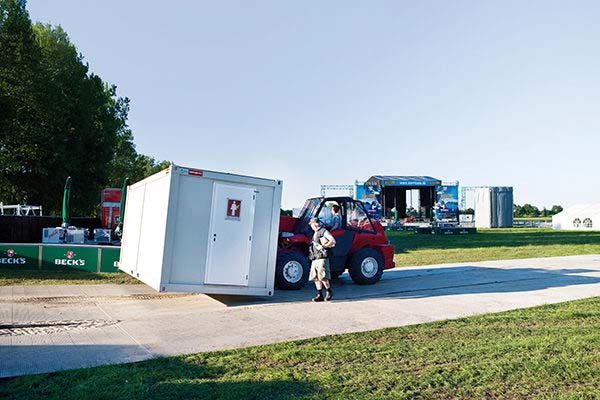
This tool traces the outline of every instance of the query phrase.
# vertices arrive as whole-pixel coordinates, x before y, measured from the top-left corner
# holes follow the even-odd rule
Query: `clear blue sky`
[[[600,2],[596,1],[326,1],[122,1],[28,0],[32,20],[60,24],[66,30],[95,73],[118,86],[119,95],[131,98],[130,122],[139,152],[192,167],[284,179],[284,207],[299,206],[307,196],[318,194],[320,183],[343,184],[365,179],[374,174],[427,175],[468,185],[509,185],[515,187],[515,202],[543,206],[598,201],[600,124]]]

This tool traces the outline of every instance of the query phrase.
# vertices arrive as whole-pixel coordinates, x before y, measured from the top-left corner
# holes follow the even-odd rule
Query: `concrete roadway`
[[[327,303],[311,303],[307,300],[315,294],[312,287],[290,292],[277,291],[273,298],[251,298],[179,294],[159,294],[144,285],[77,285],[0,287],[0,377],[4,377],[143,360],[154,357],[242,347],[327,335],[414,324],[484,313],[509,310],[596,296],[600,296],[600,255],[580,256],[455,264],[402,268],[385,272],[382,281],[372,286],[356,286],[346,274],[334,282],[334,301]]]

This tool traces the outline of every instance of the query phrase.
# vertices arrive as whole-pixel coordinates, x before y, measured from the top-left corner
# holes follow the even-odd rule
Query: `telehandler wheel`
[[[383,272],[384,262],[382,255],[375,250],[369,248],[365,248],[358,251],[351,257],[348,270],[351,277],[354,282],[361,285],[373,284],[380,280]]]
[[[276,263],[275,284],[279,289],[288,290],[295,290],[300,289],[307,284],[310,268],[309,260],[301,253],[294,251],[286,251],[279,253]]]

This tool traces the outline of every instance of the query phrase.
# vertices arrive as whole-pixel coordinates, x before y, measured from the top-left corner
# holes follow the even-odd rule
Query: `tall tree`
[[[554,215],[559,213],[563,211],[563,207],[559,205],[553,205],[550,211],[550,215]]]
[[[88,73],[88,66],[84,64],[83,59],[60,26],[55,28],[49,25],[35,24],[34,30],[40,47],[48,81],[44,95],[45,120],[50,136],[51,143],[44,153],[45,166],[53,168],[40,168],[38,178],[44,177],[52,187],[60,189],[55,193],[51,193],[49,198],[60,201],[61,190],[65,177],[72,176],[74,185],[74,209],[83,213],[89,213],[98,205],[99,193],[102,187],[106,185],[109,166],[113,155],[113,151],[122,123],[122,117],[115,106],[119,100],[116,96],[116,89],[107,85],[96,75]]]
[[[521,211],[522,217],[539,217],[540,215],[540,211],[537,207],[527,203],[522,206]]]
[[[123,179],[128,176],[131,182],[135,182],[155,173],[169,166],[170,162],[166,161],[157,161],[153,158],[142,154],[137,153],[133,139],[132,133],[126,123],[129,106],[129,99],[119,98],[115,103],[116,113],[121,116],[123,123],[120,127],[115,146],[113,149],[113,156],[110,167],[109,176],[109,184],[114,187],[120,187]]]
[[[32,26],[24,0],[0,0],[0,200],[9,203],[26,202],[43,205],[45,210],[56,211],[60,208],[63,184],[67,176],[73,176],[73,208],[75,213],[89,215],[97,211],[101,189],[109,185],[120,187],[123,178],[127,176],[136,181],[164,167],[167,163],[159,163],[149,157],[138,154],[133,143],[133,136],[127,124],[129,99],[117,96],[116,87],[103,82],[100,77],[90,72],[83,58],[62,28],[38,23]]]
[[[31,25],[24,0],[0,0],[0,199],[10,203],[19,200],[28,201],[31,193],[26,189],[30,185],[34,185],[36,180],[31,178],[36,175],[43,161],[40,157],[45,148],[48,138],[44,117],[42,95],[45,90],[46,77],[42,62],[42,55]]]

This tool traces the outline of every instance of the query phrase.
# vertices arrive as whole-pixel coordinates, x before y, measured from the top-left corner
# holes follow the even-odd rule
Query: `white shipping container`
[[[125,209],[119,268],[158,291],[192,292],[218,294],[269,296],[273,293],[282,187],[280,181],[181,167],[173,164],[168,168],[128,187]]]

